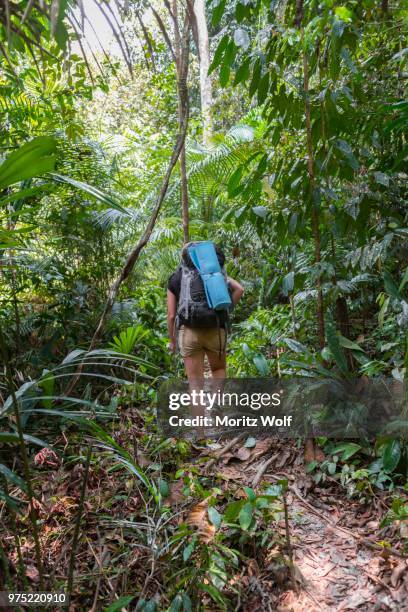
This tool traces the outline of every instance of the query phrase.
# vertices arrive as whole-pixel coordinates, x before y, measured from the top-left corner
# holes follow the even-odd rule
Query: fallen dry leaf
[[[247,461],[251,456],[251,449],[244,447],[242,447],[238,449],[239,450],[235,453],[234,457],[242,461]]]
[[[39,573],[36,567],[32,565],[26,567],[26,572],[25,570],[26,575],[31,581],[35,583],[39,581]]]
[[[217,473],[218,476],[226,480],[241,480],[244,474],[243,473],[242,467],[233,465],[231,466],[226,466],[221,468]]]
[[[148,467],[152,462],[143,452],[138,449],[137,452],[137,461],[138,465],[142,468]]]
[[[209,522],[208,517],[207,511],[208,507],[208,499],[207,499],[194,506],[190,512],[187,518],[187,524],[197,529],[199,538],[203,543],[209,543],[213,539],[215,532],[215,527]]]
[[[257,440],[256,445],[251,451],[251,463],[257,459],[263,455],[272,447],[275,442],[274,438],[267,437],[269,438],[264,438]]]
[[[407,570],[407,565],[405,561],[400,561],[394,569],[391,575],[390,581],[393,588],[396,588],[401,577]]]
[[[183,493],[183,490],[185,486],[182,480],[178,480],[170,483],[170,493],[169,497],[165,499],[165,505],[169,505],[174,506],[184,502],[186,498]]]

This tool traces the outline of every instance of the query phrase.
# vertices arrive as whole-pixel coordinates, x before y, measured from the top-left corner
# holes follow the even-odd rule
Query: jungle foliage
[[[119,474],[121,486],[106,503],[105,526],[124,535],[117,558],[128,555],[128,534],[136,534],[142,551],[149,549],[150,577],[134,578],[131,568],[121,573],[123,598],[106,591],[103,602],[113,611],[130,603],[127,579],[135,579],[140,609],[198,610],[203,596],[225,610],[239,594],[227,581],[253,546],[263,550],[285,545],[285,538],[267,526],[283,517],[287,481],[256,491],[247,487],[238,501],[209,476],[201,478],[194,466],[185,467],[188,443],[161,439],[154,420],[156,391],[163,378],[183,371],[167,352],[165,300],[167,279],[176,266],[183,241],[182,188],[187,183],[190,239],[213,239],[225,249],[228,274],[243,283],[246,295],[234,313],[228,372],[237,376],[390,377],[403,383],[408,367],[408,177],[407,10],[403,2],[370,0],[210,0],[207,4],[213,103],[213,132],[209,143],[203,141],[197,39],[191,32],[188,86],[189,118],[185,142],[186,182],[177,160],[155,225],[134,266],[120,284],[97,346],[90,346],[112,287],[130,253],[148,227],[180,130],[180,78],[175,66],[177,39],[169,46],[176,20],[191,19],[191,2],[96,1],[92,10],[81,0],[6,0],[0,7],[0,499],[7,514],[7,542],[0,548],[1,585],[27,586],[30,567],[35,565],[41,591],[69,585],[85,610],[93,601],[74,576],[75,552],[82,545],[79,532],[88,484]],[[390,492],[385,523],[406,519],[407,431],[400,431],[398,439],[389,437],[357,444],[319,440],[328,458],[307,468],[318,484],[334,477],[351,495],[367,501],[374,490]],[[54,576],[43,552],[45,544],[35,469],[62,459],[83,480],[75,517],[67,510],[73,529],[64,524],[73,543],[65,581]],[[117,48],[114,52],[83,34],[97,7],[110,25]],[[179,483],[183,500],[200,500],[187,521],[175,526],[170,519],[170,484]],[[114,504],[129,504],[131,493],[144,505],[143,518],[127,506],[125,515]],[[152,579],[160,568],[160,602],[152,597]]]

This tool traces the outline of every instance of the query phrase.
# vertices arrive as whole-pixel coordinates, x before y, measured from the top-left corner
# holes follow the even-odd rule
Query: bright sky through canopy
[[[109,51],[111,55],[121,56],[121,51],[109,24],[101,10],[93,0],[83,0],[83,6],[85,15],[84,30],[84,38],[86,42],[85,51],[91,49],[95,52],[101,52],[101,43],[106,51]],[[121,20],[118,12],[116,4],[110,1],[110,6],[120,24]],[[78,7],[75,12],[78,22],[82,24],[81,12]],[[74,42],[74,47],[79,52],[80,50],[78,42]],[[110,19],[113,20],[112,14],[108,12]]]

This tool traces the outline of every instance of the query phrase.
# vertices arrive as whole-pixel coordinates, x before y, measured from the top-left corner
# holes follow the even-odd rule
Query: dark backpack
[[[209,306],[205,288],[203,280],[199,271],[193,262],[189,254],[187,252],[186,259],[183,258],[179,269],[181,273],[180,292],[178,301],[176,325],[179,327],[183,324],[193,328],[197,328],[228,327],[228,310],[215,310]],[[223,266],[224,260],[223,255],[217,255],[221,271],[224,276],[226,282],[226,274]]]

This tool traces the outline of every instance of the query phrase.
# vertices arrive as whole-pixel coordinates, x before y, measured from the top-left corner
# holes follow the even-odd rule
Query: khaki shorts
[[[178,344],[181,356],[183,357],[187,357],[201,353],[212,352],[224,354],[226,347],[226,332],[224,328],[191,328],[182,325],[178,333]]]

